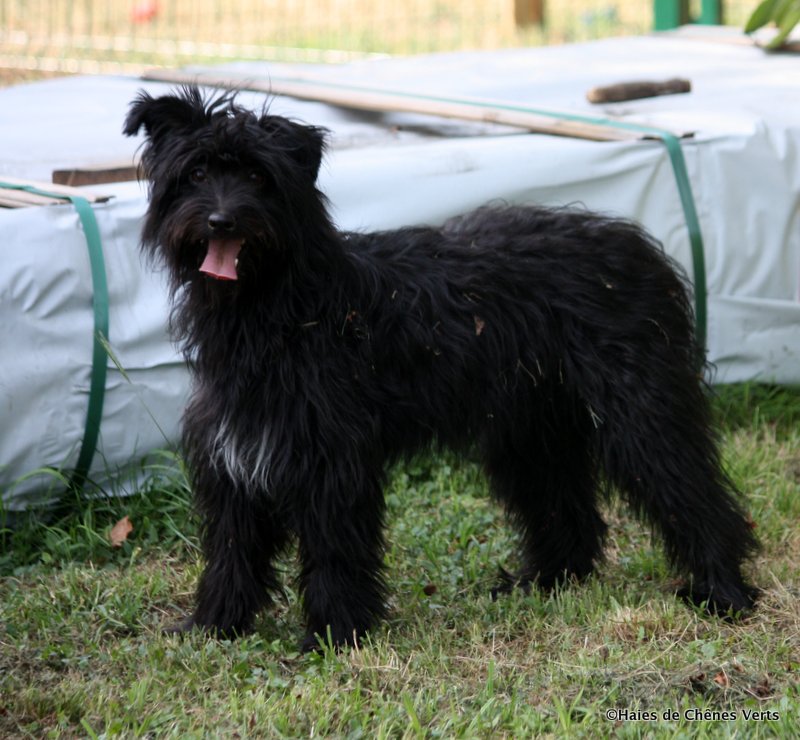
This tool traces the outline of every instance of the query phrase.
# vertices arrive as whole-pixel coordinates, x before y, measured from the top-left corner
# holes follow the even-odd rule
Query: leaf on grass
[[[437,592],[437,587],[434,583],[429,583],[424,586],[422,590],[425,595],[430,596]]]
[[[120,547],[126,542],[129,535],[133,530],[133,525],[128,516],[126,515],[115,524],[111,530],[109,536],[110,543],[114,547]]]
[[[728,688],[730,685],[730,681],[727,675],[724,671],[719,671],[714,677],[714,682],[718,685],[724,688]]]

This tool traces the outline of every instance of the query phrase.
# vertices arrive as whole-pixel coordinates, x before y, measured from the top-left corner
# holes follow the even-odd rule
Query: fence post
[[[696,21],[698,24],[713,25],[720,25],[723,21],[723,15],[722,0],[701,0],[700,14]]]
[[[689,0],[654,0],[654,30],[667,30],[675,28],[688,22],[689,20]],[[704,8],[709,0],[703,0],[703,6]]]
[[[514,16],[515,26],[544,25],[544,10],[545,0],[514,0]]]

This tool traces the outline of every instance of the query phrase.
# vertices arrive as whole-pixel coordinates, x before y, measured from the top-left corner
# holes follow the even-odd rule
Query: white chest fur
[[[271,431],[266,427],[256,430],[244,430],[229,417],[225,417],[214,432],[210,433],[210,456],[217,469],[241,485],[246,492],[251,493],[257,491],[270,492],[270,473],[272,457]]]

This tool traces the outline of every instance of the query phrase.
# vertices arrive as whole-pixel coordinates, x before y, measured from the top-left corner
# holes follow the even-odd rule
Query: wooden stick
[[[368,111],[413,113],[512,126],[533,132],[599,141],[621,141],[647,138],[646,133],[619,128],[600,122],[561,119],[557,115],[524,110],[523,106],[504,106],[501,102],[476,99],[449,100],[400,92],[372,90],[350,85],[341,85],[313,79],[294,79],[246,80],[205,73],[192,73],[170,70],[151,70],[142,77],[146,80],[183,84],[193,84],[228,89],[242,89],[327,103],[338,106]]]
[[[44,205],[50,205],[54,203],[63,203],[63,201],[49,198],[25,191],[15,190],[0,188],[0,207],[7,208],[17,208],[29,206]]]
[[[676,78],[664,81],[635,81],[615,84],[610,86],[596,87],[589,90],[586,95],[588,101],[595,104],[626,101],[672,94],[687,93],[691,91],[691,81],[684,79]]]
[[[17,207],[63,203],[64,199],[57,196],[80,196],[92,203],[100,203],[108,201],[111,197],[73,188],[55,184],[0,175],[0,181],[12,185],[29,186],[48,194],[32,193],[26,190],[0,187],[0,204],[4,207]]]
[[[81,186],[120,182],[133,181],[137,179],[137,166],[131,162],[115,162],[101,165],[54,170],[52,174],[52,182],[59,185],[72,186]]]

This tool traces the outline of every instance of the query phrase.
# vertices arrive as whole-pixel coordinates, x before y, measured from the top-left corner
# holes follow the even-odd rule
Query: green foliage
[[[92,561],[99,564],[128,562],[138,552],[156,547],[168,550],[194,547],[194,527],[190,515],[188,483],[181,462],[174,453],[164,451],[156,454],[141,470],[142,483],[118,480],[112,490],[102,491],[90,483],[82,494],[66,488],[62,498],[54,508],[35,508],[23,513],[4,511],[0,504],[0,576],[18,574],[36,566],[57,567],[76,561]],[[127,515],[134,525],[133,533],[118,547],[111,544],[109,533],[114,524]]]
[[[750,34],[770,23],[774,23],[778,27],[778,32],[766,45],[766,49],[775,50],[782,46],[800,20],[800,0],[763,0],[753,12],[746,24],[744,29],[746,33]]]

